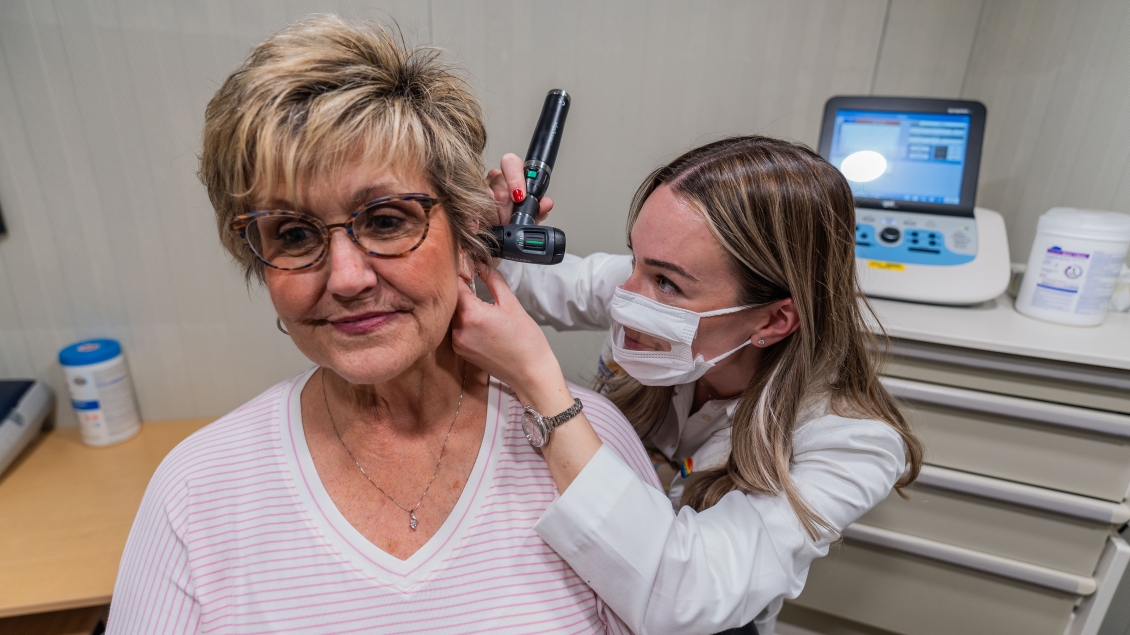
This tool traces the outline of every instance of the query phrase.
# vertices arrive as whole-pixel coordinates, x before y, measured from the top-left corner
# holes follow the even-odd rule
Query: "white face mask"
[[[749,338],[733,349],[708,361],[701,356],[692,356],[692,344],[697,334],[700,318],[727,314],[753,308],[749,305],[699,313],[664,304],[617,287],[609,311],[614,322],[611,345],[614,361],[630,375],[646,386],[669,386],[694,382],[720,361],[751,343]],[[624,327],[662,339],[670,343],[671,351],[637,351],[624,348]]]

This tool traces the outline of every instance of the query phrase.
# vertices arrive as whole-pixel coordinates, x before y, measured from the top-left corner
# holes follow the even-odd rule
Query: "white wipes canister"
[[[112,339],[96,339],[77,343],[63,349],[59,354],[71,397],[71,402],[78,417],[84,442],[93,446],[104,446],[129,439],[139,431],[141,422],[132,384],[120,344]]]
[[[1130,312],[1130,266],[1123,264],[1111,301],[1111,309],[1115,311],[1125,313]]]
[[[1124,260],[1130,247],[1130,216],[1113,212],[1063,208],[1053,208],[1039,218],[1036,235],[1015,305],[1018,311],[1031,317],[1057,323],[1081,326],[1094,326],[1103,322]]]

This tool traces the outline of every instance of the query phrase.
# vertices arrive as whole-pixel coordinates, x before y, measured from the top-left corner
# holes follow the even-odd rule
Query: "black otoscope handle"
[[[511,260],[541,264],[555,264],[562,261],[565,251],[565,234],[560,230],[549,226],[535,227],[541,199],[545,195],[560,146],[560,141],[571,100],[564,90],[556,89],[550,91],[547,95],[526,155],[524,166],[527,195],[523,201],[515,205],[509,225],[491,227],[496,241],[494,256]]]

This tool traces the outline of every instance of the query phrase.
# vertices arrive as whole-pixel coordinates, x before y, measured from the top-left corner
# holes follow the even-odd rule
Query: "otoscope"
[[[535,225],[541,198],[545,195],[559,148],[561,135],[570,104],[570,97],[564,90],[553,89],[547,95],[526,155],[524,166],[527,195],[523,201],[515,205],[509,224],[505,226],[493,226],[491,230],[495,238],[494,256],[514,261],[541,264],[557,264],[564,259],[566,239],[564,232],[557,228]]]

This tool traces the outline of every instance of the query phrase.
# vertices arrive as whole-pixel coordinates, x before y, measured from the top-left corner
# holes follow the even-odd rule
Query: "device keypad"
[[[925,230],[909,230],[907,234],[909,241],[909,250],[930,253],[940,253],[943,242],[943,238],[940,232]]]
[[[952,265],[966,263],[976,256],[976,234],[970,230],[971,219],[927,214],[857,208],[855,231],[856,256],[863,259],[914,264]]]

